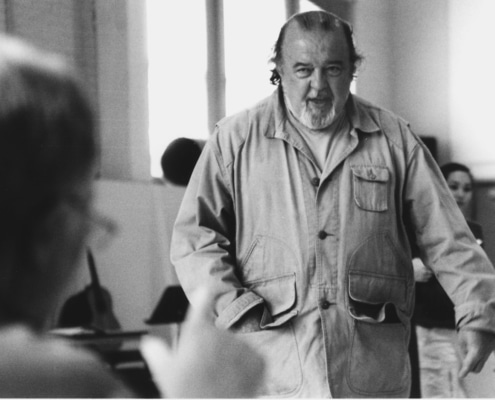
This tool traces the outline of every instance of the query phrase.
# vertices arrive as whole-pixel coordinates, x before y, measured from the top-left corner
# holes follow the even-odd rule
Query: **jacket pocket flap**
[[[359,302],[373,304],[379,304],[392,303],[402,310],[405,307],[407,299],[407,284],[405,278],[354,271],[349,271],[349,297],[353,300]]]
[[[351,168],[354,176],[363,180],[370,181],[383,182],[387,182],[389,179],[389,172],[387,167],[374,166],[352,166]]]
[[[251,282],[249,284],[249,288],[260,297],[264,299],[265,305],[272,317],[276,317],[278,315],[287,311],[293,307],[296,301],[295,273],[279,277],[273,278],[267,280]]]

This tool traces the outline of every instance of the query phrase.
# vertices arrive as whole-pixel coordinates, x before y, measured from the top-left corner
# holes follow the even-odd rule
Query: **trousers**
[[[418,344],[418,350],[420,370],[420,380],[422,397],[427,398],[465,398],[467,397],[464,381],[458,377],[461,362],[461,358],[457,343],[457,336],[456,331],[452,329],[436,328],[425,328],[417,325],[416,329]]]

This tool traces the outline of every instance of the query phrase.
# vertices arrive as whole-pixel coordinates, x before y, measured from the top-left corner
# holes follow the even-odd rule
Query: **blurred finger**
[[[475,368],[478,364],[480,360],[475,351],[468,351],[462,362],[460,371],[459,373],[459,377],[462,378],[466,377],[468,373],[473,372]]]
[[[473,370],[472,372],[477,373],[481,372],[488,358],[488,356],[484,356],[478,363],[474,365]]]
[[[166,377],[170,376],[169,372],[172,365],[174,365],[172,352],[165,342],[157,337],[149,336],[145,336],[141,339],[140,346],[140,351],[150,371],[153,380],[163,396],[165,395]]]
[[[213,324],[214,320],[213,311],[213,300],[212,296],[209,292],[206,287],[200,287],[194,291],[190,297],[190,305],[189,310],[187,314],[186,319],[187,324],[196,326],[201,325],[207,323]]]
[[[467,354],[462,363],[462,366],[459,375],[462,378],[466,377],[468,373],[479,373],[483,368],[488,358],[489,354],[485,356],[481,356],[474,351],[472,351]]]

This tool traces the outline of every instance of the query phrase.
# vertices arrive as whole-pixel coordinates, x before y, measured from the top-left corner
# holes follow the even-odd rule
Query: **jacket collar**
[[[368,133],[378,132],[380,128],[376,121],[372,118],[372,114],[370,112],[370,104],[366,101],[362,99],[357,96],[350,94],[346,104],[347,111],[351,124],[352,128],[361,132]]]

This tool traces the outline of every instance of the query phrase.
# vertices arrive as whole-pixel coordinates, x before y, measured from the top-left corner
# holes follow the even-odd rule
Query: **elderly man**
[[[234,330],[263,353],[268,363],[263,395],[309,397],[408,397],[410,386],[410,369],[407,351],[414,300],[414,282],[410,245],[414,241],[421,250],[421,257],[432,267],[456,306],[457,324],[465,354],[462,374],[480,369],[492,349],[495,326],[495,276],[491,264],[471,234],[430,153],[404,120],[349,93],[350,85],[360,59],[354,47],[351,26],[331,13],[315,11],[295,15],[283,27],[275,47],[272,81],[280,84],[272,96],[250,109],[220,121],[202,153],[192,177],[176,222],[172,246],[172,260],[187,294],[206,282],[217,293],[214,308],[217,326]]]

